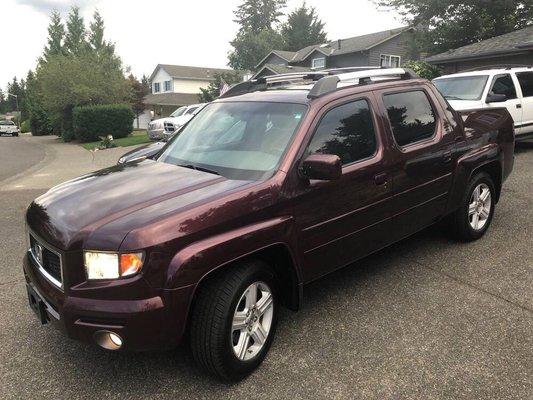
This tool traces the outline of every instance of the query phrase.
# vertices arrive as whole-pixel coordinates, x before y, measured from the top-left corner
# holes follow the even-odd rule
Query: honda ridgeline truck
[[[489,227],[504,184],[514,165],[514,135],[512,119],[505,108],[475,109],[461,115],[452,109],[431,83],[402,68],[351,72],[344,70],[282,75],[241,83],[207,106],[165,145],[155,160],[143,159],[123,163],[58,185],[32,202],[27,211],[28,250],[23,261],[29,303],[41,322],[55,325],[69,337],[116,351],[174,347],[185,340],[198,366],[225,380],[239,380],[254,370],[264,359],[273,341],[281,306],[297,310],[301,304],[304,285],[398,241],[446,218],[458,239],[469,241],[481,238]]]

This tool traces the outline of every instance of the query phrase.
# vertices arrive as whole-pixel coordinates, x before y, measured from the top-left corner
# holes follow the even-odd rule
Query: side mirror
[[[487,103],[505,102],[507,100],[507,96],[504,94],[496,94],[491,92],[487,95],[486,102]]]
[[[337,155],[321,154],[310,154],[303,162],[300,168],[300,173],[305,177],[309,179],[322,180],[335,180],[340,178],[342,174],[341,160]]]

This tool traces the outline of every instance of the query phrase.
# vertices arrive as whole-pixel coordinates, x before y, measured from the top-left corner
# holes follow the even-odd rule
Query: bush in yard
[[[73,111],[73,124],[74,134],[77,139],[83,142],[89,142],[96,141],[102,136],[112,135],[115,138],[122,138],[127,136],[132,133],[134,116],[131,106],[123,104],[111,104],[109,105],[102,105],[75,107]]]
[[[402,67],[411,69],[418,75],[422,78],[426,79],[431,80],[441,75],[439,68],[424,61],[412,60],[403,63]]]
[[[28,120],[26,120],[21,123],[21,133],[25,133],[30,132],[30,121]]]

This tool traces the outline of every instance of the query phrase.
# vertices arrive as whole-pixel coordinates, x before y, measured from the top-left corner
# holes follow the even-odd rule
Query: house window
[[[380,60],[380,65],[383,67],[399,67],[401,62],[401,58],[400,56],[392,55],[388,55],[382,54]]]
[[[168,81],[164,81],[164,91],[166,92],[171,91],[171,82],[170,80]]]
[[[155,83],[154,84],[154,93],[159,93],[161,91],[160,84],[159,82]]]
[[[312,59],[312,68],[324,68],[325,66],[325,57],[320,57],[322,58],[316,58]]]

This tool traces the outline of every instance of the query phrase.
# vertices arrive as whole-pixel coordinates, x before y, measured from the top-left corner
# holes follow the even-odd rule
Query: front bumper
[[[148,135],[151,140],[159,140],[163,139],[165,130],[161,128],[162,129],[149,129],[148,131]]]
[[[49,323],[71,338],[85,342],[96,344],[95,333],[101,331],[106,331],[118,334],[123,340],[122,350],[130,350],[134,351],[167,348],[172,348],[179,344],[184,333],[189,305],[193,290],[193,286],[170,290],[160,289],[154,291],[153,296],[144,299],[124,300],[115,300],[69,296],[69,288],[65,288],[65,293],[50,283],[36,268],[28,252],[23,259],[23,266],[26,282],[29,287],[28,292],[35,294],[43,300],[42,308],[45,322]],[[120,292],[120,286],[114,289]]]

